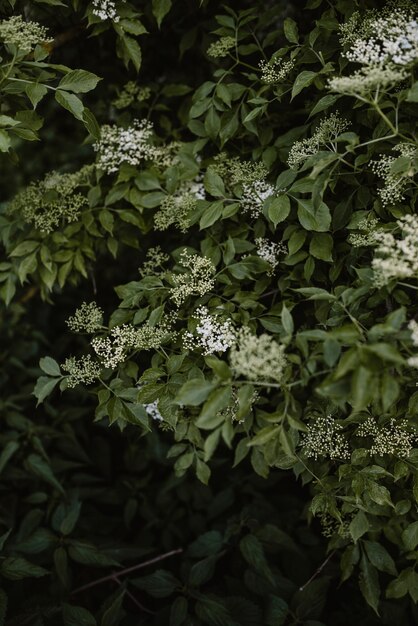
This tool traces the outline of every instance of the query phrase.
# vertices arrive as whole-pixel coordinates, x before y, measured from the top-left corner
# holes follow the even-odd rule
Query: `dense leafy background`
[[[116,1],[120,21],[98,19],[90,2],[0,0],[1,20],[18,14],[46,26],[53,41],[20,55],[9,69],[14,50],[2,46],[0,54],[1,261],[0,270],[1,501],[0,624],[113,626],[134,624],[242,626],[381,624],[414,624],[417,620],[417,452],[374,455],[355,429],[371,415],[382,426],[407,416],[411,440],[418,426],[415,372],[406,361],[415,353],[407,323],[414,318],[415,277],[378,286],[372,276],[373,247],[351,245],[350,234],[362,234],[361,221],[369,216],[398,236],[397,218],[414,211],[416,189],[411,182],[403,199],[385,205],[378,193],[381,183],[370,164],[382,154],[396,154],[391,174],[413,180],[417,158],[391,152],[402,141],[414,146],[417,91],[412,69],[402,82],[382,89],[375,98],[330,92],[328,80],[354,70],[343,55],[338,25],[347,22],[355,9],[382,8],[372,2],[234,2],[225,7],[214,2]],[[117,368],[104,370],[99,384],[67,390],[68,376],[60,366],[69,355],[93,354],[87,337],[71,334],[65,322],[78,306],[93,299],[103,308],[109,329],[128,323],[140,328],[146,319],[154,325],[174,312],[176,332],[194,331],[193,313],[200,304],[228,315],[236,326],[246,325],[286,345],[287,364],[281,381],[256,381],[237,375],[224,353],[209,357],[184,349],[179,333],[158,349],[131,353]],[[74,188],[87,199],[76,222],[61,222],[45,233],[24,213],[26,202],[10,213],[17,193],[52,170],[72,174],[97,159],[92,146],[106,124],[126,127],[142,117],[153,121],[157,148],[179,141],[179,160],[173,165],[123,165],[110,175],[92,167],[83,183]],[[182,248],[211,259],[217,271],[214,288],[175,307],[169,292],[184,269],[179,262]],[[268,181],[278,190],[255,217],[242,209],[243,179],[234,184],[222,163],[237,159],[264,164]],[[310,458],[302,444],[309,426],[327,413],[337,417],[350,444],[351,458]],[[333,150],[320,147],[297,168],[289,168],[287,158],[295,142],[312,136],[324,117],[338,111],[349,126],[336,135]],[[176,222],[159,231],[157,217],[164,200],[200,175],[207,196]],[[259,62],[276,55],[293,61],[293,70],[274,86],[262,81]],[[256,253],[256,238],[267,237],[287,247],[275,272]],[[139,274],[148,250],[158,244],[168,256],[164,266],[145,278]],[[130,80],[149,92],[122,108],[114,104]],[[226,56],[208,56],[208,48],[225,36],[235,41]],[[158,400],[164,422],[150,420],[143,406]],[[66,193],[45,200],[65,205]],[[124,572],[155,558],[147,567]]]

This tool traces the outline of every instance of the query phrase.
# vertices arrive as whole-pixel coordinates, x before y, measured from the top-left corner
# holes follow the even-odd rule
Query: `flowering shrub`
[[[169,0],[69,2],[34,2],[27,20],[27,2],[17,0],[0,22],[1,149],[9,160],[6,173],[29,153],[24,141],[36,140],[45,117],[41,161],[51,164],[49,127],[58,131],[57,105],[72,113],[71,128],[80,141],[55,168],[24,169],[25,184],[10,189],[0,214],[3,261],[0,265],[0,294],[12,335],[25,309],[43,311],[53,326],[30,319],[28,334],[42,370],[34,388],[44,434],[30,435],[22,459],[24,469],[48,485],[55,499],[51,511],[27,512],[16,536],[3,535],[6,553],[0,572],[8,580],[47,575],[51,551],[54,563],[53,604],[39,603],[28,619],[63,617],[64,623],[210,625],[345,624],[346,616],[325,595],[342,581],[351,617],[359,613],[363,624],[415,623],[417,618],[418,476],[417,316],[414,305],[418,274],[418,223],[416,213],[418,154],[416,131],[418,32],[416,3],[405,0],[385,3],[309,0],[304,3],[235,3],[233,8],[188,1],[189,14]],[[125,560],[130,541],[139,557],[158,545],[177,554],[175,519],[186,524],[177,535],[189,545],[179,565],[133,579],[128,589],[115,572],[104,579],[122,586],[100,609],[95,594],[76,605],[74,595],[95,588],[97,580],[75,585],[79,565],[117,567]],[[77,475],[78,464],[90,463],[86,450],[76,452],[78,439],[94,442],[95,432],[113,424],[95,458],[101,472],[116,471],[109,502],[95,491],[95,472]],[[26,395],[5,399],[8,429],[0,469],[12,459],[31,404],[27,394],[33,370],[24,380]],[[152,494],[166,488],[175,515],[162,526],[157,519],[165,507],[163,496],[151,513],[140,502],[142,485]],[[123,524],[121,545],[110,546],[100,528],[96,547],[93,514],[108,506],[112,509],[104,526],[112,534]],[[187,524],[174,499],[189,501],[221,485],[220,497],[203,496]],[[151,528],[149,541],[134,538],[133,525],[142,515]],[[44,506],[51,495],[36,491],[23,505]],[[42,442],[49,437],[69,441],[51,455]],[[123,469],[109,457],[124,445]],[[268,491],[284,481],[296,495]],[[160,600],[149,609],[141,603],[145,593]],[[313,524],[300,532],[293,527],[300,518]],[[10,469],[11,482],[19,483],[22,469]],[[87,69],[71,69],[75,59],[84,59]],[[77,526],[84,497],[87,515]],[[159,463],[168,471],[159,484]],[[293,570],[285,551],[298,561]],[[22,553],[42,556],[30,562]]]

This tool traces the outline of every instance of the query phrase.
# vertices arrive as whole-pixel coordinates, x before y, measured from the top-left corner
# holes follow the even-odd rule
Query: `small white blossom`
[[[154,402],[146,404],[143,405],[146,412],[153,420],[158,421],[163,421],[163,418],[159,410],[158,405],[158,400],[154,401]]]
[[[275,195],[276,191],[274,186],[264,180],[257,180],[250,183],[243,183],[243,193],[241,199],[241,205],[244,212],[249,212],[254,219],[262,215],[265,200]]]
[[[116,5],[114,0],[93,0],[92,3],[93,8],[92,13],[96,16],[103,20],[109,19],[116,23],[120,21],[120,17],[117,12]]]
[[[418,277],[418,216],[409,214],[397,220],[397,224],[401,231],[401,237],[397,238],[392,233],[381,231],[376,233],[376,240],[378,243],[372,265],[374,271],[376,286],[381,286],[385,285],[392,279],[400,279]]]
[[[260,237],[255,239],[255,241],[257,248],[257,255],[262,259],[271,265],[271,269],[267,274],[272,275],[279,263],[279,256],[287,253],[287,249],[285,244],[281,243],[277,243],[265,238]]]
[[[403,458],[407,458],[411,451],[416,440],[416,435],[408,430],[408,423],[406,419],[402,420],[398,423],[392,418],[388,425],[379,425],[372,417],[368,417],[365,422],[360,425],[357,431],[357,435],[361,437],[371,437],[373,442],[369,450],[370,454],[375,455],[394,455]]]
[[[253,381],[264,381],[273,380],[281,382],[287,362],[285,354],[285,347],[279,344],[269,335],[265,333],[258,336],[252,333],[248,327],[242,327],[237,335],[237,340],[235,344],[231,346],[230,358],[231,366],[235,373]]]
[[[206,307],[202,306],[197,309],[193,317],[199,321],[194,334],[188,331],[184,334],[183,344],[186,349],[192,350],[197,349],[202,349],[204,356],[220,352],[224,352],[232,346],[236,339],[236,335],[231,320],[219,321],[215,316],[211,315]]]
[[[135,120],[132,126],[126,129],[115,126],[104,125],[101,129],[101,133],[100,140],[92,146],[98,154],[97,161],[97,167],[103,170],[108,174],[117,172],[122,163],[127,163],[133,166],[137,166],[145,161],[154,159],[158,157],[160,150],[151,144],[151,140],[153,133],[153,128],[152,123],[146,120]]]
[[[384,185],[378,191],[384,206],[404,201],[404,193],[410,184],[412,179],[416,172],[414,164],[418,154],[417,148],[414,145],[406,143],[400,143],[392,150],[400,152],[400,155],[410,160],[409,170],[392,173],[392,167],[396,160],[396,156],[384,155],[377,161],[372,162],[371,167],[373,172],[384,181]]]
[[[129,352],[134,351],[154,349],[158,348],[167,337],[169,332],[168,326],[164,324],[152,327],[148,324],[144,324],[137,328],[129,324],[124,324],[111,329],[109,336],[103,337],[96,337],[92,339],[91,344],[95,352],[105,367],[115,369],[120,363],[124,362]]]
[[[330,415],[317,417],[307,428],[307,433],[303,435],[302,444],[305,453],[308,457],[312,457],[316,460],[321,456],[328,456],[331,460],[342,459],[350,459],[350,452],[348,442],[343,434],[340,431],[344,428]]]
[[[166,196],[162,202],[159,210],[154,217],[154,221],[156,229],[161,230],[166,230],[169,226],[174,225],[178,227],[182,232],[186,232],[190,225],[190,217],[192,213],[196,208],[198,200],[205,199],[205,190],[201,177],[194,180],[182,181],[177,189],[173,194]]]

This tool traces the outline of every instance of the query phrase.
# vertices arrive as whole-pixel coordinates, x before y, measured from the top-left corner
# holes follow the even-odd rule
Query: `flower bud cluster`
[[[85,384],[91,384],[97,380],[100,376],[101,368],[100,364],[93,360],[90,354],[79,358],[72,357],[68,357],[61,366],[64,372],[68,372],[67,381],[67,385],[69,388],[73,388],[82,383]]]
[[[205,198],[205,190],[202,180],[199,178],[194,180],[181,182],[178,189],[173,194],[166,196],[162,202],[159,210],[154,217],[154,223],[157,230],[166,230],[169,226],[174,225],[178,227],[182,232],[186,232],[190,225],[190,217],[192,213],[196,208],[198,200]]]
[[[0,41],[8,45],[12,45],[25,52],[30,52],[38,43],[52,43],[53,39],[48,38],[48,32],[46,28],[35,22],[25,21],[21,15],[17,15],[4,20],[0,21]]]
[[[49,172],[43,180],[31,183],[28,187],[16,195],[8,207],[8,213],[19,213],[25,221],[29,223],[42,232],[49,233],[53,231],[62,223],[70,223],[78,220],[82,210],[88,203],[87,197],[75,189],[89,185],[89,179],[93,166],[86,166],[77,172],[61,174],[56,172]]]
[[[237,375],[245,377],[248,381],[273,381],[282,382],[284,372],[287,362],[285,354],[285,347],[277,342],[269,335],[265,333],[258,336],[252,333],[248,327],[242,327],[237,334],[237,341],[231,346],[230,357],[231,367]]]
[[[75,311],[74,315],[69,318],[66,323],[71,331],[77,333],[84,332],[92,334],[101,329],[103,322],[103,310],[94,302],[89,303],[83,302],[81,306]]]
[[[306,456],[312,457],[316,460],[320,457],[328,457],[333,460],[344,460],[350,458],[349,444],[346,438],[341,432],[344,428],[330,415],[318,417],[308,425],[306,434],[304,434],[302,441],[302,446]]]
[[[209,47],[207,51],[208,56],[215,58],[221,58],[226,57],[231,49],[235,47],[236,42],[235,38],[228,36],[224,36],[226,37],[222,37],[217,41],[212,43]]]
[[[288,165],[293,169],[297,169],[308,158],[318,153],[321,147],[328,147],[336,151],[336,139],[350,126],[348,121],[340,117],[338,113],[334,113],[321,120],[311,137],[295,142],[292,146],[288,158]]]
[[[362,423],[357,430],[357,435],[361,437],[370,437],[372,441],[371,447],[369,449],[370,454],[375,455],[394,455],[401,458],[408,458],[417,438],[416,434],[408,430],[408,422],[405,418],[399,422],[392,418],[387,425],[379,425],[374,418],[369,417]]]
[[[209,258],[200,256],[196,254],[190,254],[186,251],[183,251],[180,258],[180,264],[190,271],[185,273],[173,275],[172,279],[175,285],[171,289],[171,298],[177,306],[181,306],[189,295],[203,295],[213,289],[215,282],[213,275],[215,272],[215,268],[212,262]]]
[[[280,58],[275,58],[267,62],[262,60],[259,65],[262,73],[261,76],[261,80],[266,83],[272,85],[282,82],[286,79],[292,70],[295,64],[294,60],[288,60],[286,61]]]

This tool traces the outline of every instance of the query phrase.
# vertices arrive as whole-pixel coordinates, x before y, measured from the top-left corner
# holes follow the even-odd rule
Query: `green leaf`
[[[188,611],[188,601],[182,596],[178,596],[175,600],[171,606],[169,624],[169,626],[181,626],[186,618]]]
[[[6,130],[0,129],[0,152],[8,152],[11,146],[11,141],[9,135]]]
[[[9,580],[20,580],[26,578],[38,578],[49,574],[48,570],[45,569],[28,561],[24,558],[20,557],[6,557],[0,564],[0,574]]]
[[[27,85],[25,90],[28,97],[31,102],[34,109],[35,109],[39,103],[47,93],[48,89],[42,84],[36,83],[31,83]]]
[[[331,225],[331,215],[328,207],[324,202],[320,202],[318,207],[314,208],[312,200],[304,200],[299,198],[297,199],[298,205],[298,218],[300,223],[306,230],[311,231],[325,232],[329,230]]]
[[[402,536],[402,540],[404,545],[406,549],[412,551],[417,547],[418,543],[418,521],[412,523],[403,531]]]
[[[351,522],[349,526],[350,533],[354,541],[357,542],[359,538],[363,536],[369,529],[369,523],[367,517],[363,511],[359,511],[355,516]]]
[[[372,565],[379,570],[395,576],[397,575],[395,564],[393,559],[384,547],[379,543],[375,541],[369,541],[365,540],[364,544],[366,551],[367,556]],[[418,538],[417,541],[418,544]]]
[[[172,0],[152,0],[152,10],[153,14],[156,19],[159,29],[164,18],[169,12],[171,8],[172,4]]]
[[[215,202],[209,205],[204,211],[200,220],[199,224],[200,230],[207,228],[212,225],[221,218],[223,210],[223,204],[220,200],[219,202]]]
[[[217,384],[203,379],[193,379],[188,381],[182,386],[175,399],[176,404],[188,406],[197,406],[204,402],[212,390],[216,388]]]
[[[378,607],[380,596],[380,586],[377,571],[373,565],[369,563],[369,561],[363,555],[360,564],[361,574],[360,572],[359,583],[360,589],[366,601],[373,610],[379,615]]]
[[[103,567],[114,566],[118,566],[119,563],[99,550],[97,547],[89,543],[72,540],[68,549],[69,556],[78,563]]]
[[[251,534],[247,534],[240,542],[240,550],[243,557],[257,572],[265,576],[269,581],[273,582],[274,580],[266,559],[263,547],[258,538]]]
[[[61,91],[57,90],[55,94],[55,98],[58,103],[64,108],[73,114],[76,119],[83,121],[84,106],[81,100],[75,95],[71,93],[67,93],[66,91]]]
[[[145,591],[154,598],[166,598],[173,594],[175,590],[182,587],[180,582],[170,571],[160,569],[147,576],[135,579],[135,586]]]
[[[15,453],[20,447],[19,441],[8,441],[2,450],[0,457],[0,474],[4,468]]]
[[[196,474],[197,478],[205,485],[208,485],[210,479],[211,473],[211,471],[208,465],[204,462],[197,458],[196,463]]]
[[[298,43],[298,27],[296,22],[291,18],[285,18],[283,25],[284,30],[284,34],[287,40],[291,43]]]
[[[316,258],[328,262],[332,262],[333,239],[331,235],[323,233],[319,233],[314,235],[311,240],[309,250],[310,254]]]
[[[272,199],[268,206],[268,216],[271,221],[276,228],[277,224],[283,222],[288,216],[290,212],[290,201],[287,195],[281,195]]]
[[[37,454],[30,454],[26,460],[25,463],[28,469],[40,478],[51,485],[57,489],[62,493],[64,493],[64,489],[55,477],[50,466],[46,462],[42,457]]]
[[[63,77],[58,85],[58,89],[75,93],[85,93],[93,90],[101,79],[96,75],[88,71],[77,69],[69,72]]]
[[[38,378],[34,389],[33,394],[38,400],[37,405],[41,404],[52,392],[61,379],[59,378],[53,378],[46,376],[42,376]]]
[[[200,414],[195,424],[200,428],[209,430],[215,428],[225,420],[224,416],[219,412],[231,403],[231,386],[214,389],[210,394],[204,405]]]
[[[138,72],[141,66],[142,62],[142,54],[140,46],[134,38],[125,35],[119,39],[121,50],[122,55],[126,65],[128,66],[130,61],[132,62],[137,72]]]
[[[61,376],[61,372],[59,364],[52,358],[47,356],[40,359],[39,365],[42,370],[43,371],[50,376]]]
[[[409,102],[418,102],[418,81],[416,81],[408,91],[407,94],[406,100]]]
[[[63,604],[63,622],[64,626],[96,626],[97,622],[93,615],[86,609],[82,607],[67,604]]]
[[[292,99],[313,82],[317,75],[317,73],[309,70],[303,70],[297,77],[294,83],[292,90],[292,94],[291,99]]]

